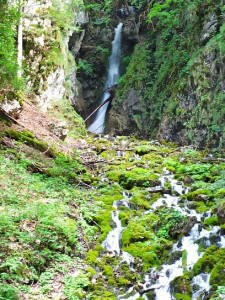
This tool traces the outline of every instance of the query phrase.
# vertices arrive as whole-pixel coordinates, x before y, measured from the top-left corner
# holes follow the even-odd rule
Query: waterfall
[[[121,36],[123,23],[119,23],[115,30],[115,35],[114,39],[112,43],[112,53],[109,59],[109,64],[107,78],[104,89],[106,89],[117,83],[118,83],[119,77],[120,77],[119,72],[120,63],[121,57],[120,58],[121,46]],[[109,102],[108,102],[100,108],[97,113],[94,121],[87,130],[90,132],[95,133],[103,133],[104,129],[104,125],[107,108],[109,104]],[[101,102],[102,103],[108,98],[110,94],[108,92],[104,92]]]

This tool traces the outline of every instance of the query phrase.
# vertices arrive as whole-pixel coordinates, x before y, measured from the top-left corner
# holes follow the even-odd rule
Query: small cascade
[[[225,242],[225,238],[221,235],[219,226],[212,226],[210,230],[205,230],[201,224],[202,218],[209,217],[211,216],[211,211],[203,214],[198,213],[194,210],[190,210],[187,205],[179,206],[180,196],[188,192],[190,190],[181,182],[179,182],[172,177],[174,176],[165,169],[160,179],[161,186],[145,189],[148,190],[162,190],[162,188],[166,191],[165,187],[166,183],[170,184],[174,195],[165,194],[155,202],[152,205],[150,210],[144,212],[143,214],[151,213],[153,211],[158,207],[165,205],[180,212],[185,216],[195,218],[195,224],[189,232],[188,235],[181,238],[173,245],[172,253],[177,251],[181,252],[186,251],[186,265],[185,270],[191,271],[194,265],[203,254],[202,252],[198,252],[199,245],[195,241],[202,239],[208,248],[211,244],[211,239],[217,235],[217,239],[216,243],[217,247],[224,247]],[[124,300],[135,300],[141,297],[148,300],[146,293],[153,289],[155,293],[155,300],[173,300],[174,298],[172,294],[170,285],[172,280],[179,276],[183,276],[184,272],[184,268],[181,257],[171,264],[162,265],[161,270],[156,270],[156,268],[152,268],[145,276],[141,290],[137,291],[134,286],[130,287],[127,292],[122,295],[117,296],[117,299]],[[107,251],[112,252],[119,256],[129,265],[131,270],[135,270],[133,268],[134,258],[128,253],[121,250],[121,236],[124,229],[120,223],[118,207],[121,206],[130,207],[130,200],[132,196],[127,192],[124,193],[124,199],[116,201],[113,204],[112,219],[116,227],[110,232],[109,232],[105,241],[103,241],[102,245]],[[202,273],[192,279],[191,284],[193,292],[192,299],[203,299],[202,296],[210,290],[209,280],[211,275]]]
[[[121,43],[122,29],[123,23],[119,23],[115,30],[115,35],[114,39],[112,43],[112,53],[109,59],[109,63],[107,79],[105,85],[104,90],[118,83],[118,81],[120,76],[119,72],[121,57],[120,55],[121,51]],[[89,126],[88,131],[94,133],[103,133],[104,131],[104,126],[106,114],[109,103],[110,102],[107,102],[98,110],[95,118],[93,123]],[[108,92],[104,92],[101,102],[102,103],[107,99],[108,99],[110,95]]]
[[[121,250],[121,237],[122,233],[125,228],[124,226],[123,228],[119,217],[119,212],[117,209],[120,205],[121,206],[129,207],[129,199],[133,196],[127,192],[123,192],[124,199],[120,200],[114,201],[113,206],[115,209],[111,213],[112,219],[116,227],[111,231],[108,234],[106,238],[102,243],[102,247],[106,250],[117,255],[122,257],[122,262],[126,262],[130,267],[131,268],[134,261],[134,260],[133,256],[126,252]]]

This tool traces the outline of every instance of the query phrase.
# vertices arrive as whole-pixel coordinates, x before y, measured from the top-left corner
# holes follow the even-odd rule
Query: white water
[[[121,48],[121,36],[123,23],[119,23],[115,30],[115,35],[114,39],[112,43],[112,53],[109,59],[109,65],[107,79],[105,85],[105,89],[106,89],[118,83],[119,78],[120,76],[119,71],[121,56],[120,58]],[[94,133],[103,133],[105,125],[104,127],[106,113],[109,102],[108,102],[100,108],[97,112],[94,122],[89,126],[88,131]],[[102,104],[110,95],[110,94],[106,92],[104,92],[101,102]]]
[[[220,226],[214,226],[209,230],[205,230],[200,223],[202,217],[211,217],[211,212],[204,214],[198,214],[195,210],[191,210],[186,206],[181,208],[179,205],[180,197],[171,195],[165,194],[153,204],[150,210],[145,212],[144,214],[152,212],[152,210],[162,205],[166,205],[171,208],[171,207],[187,216],[196,217],[197,223],[193,226],[188,235],[180,239],[173,247],[172,252],[186,250],[187,254],[186,269],[190,271],[198,260],[204,254],[198,251],[199,245],[195,242],[199,239],[204,238],[205,244],[207,247],[211,245],[210,237],[215,235],[219,236],[219,240],[217,244],[220,247],[224,247],[225,243],[225,238],[220,235]],[[117,299],[124,300],[135,300],[141,296],[145,299],[148,299],[145,293],[150,290],[154,290],[156,295],[155,300],[172,300],[174,299],[170,289],[170,282],[177,277],[183,275],[184,270],[182,264],[182,258],[180,258],[173,263],[161,266],[163,268],[159,271],[154,268],[150,269],[148,274],[145,277],[142,290],[138,292],[135,290],[135,286],[131,287],[126,293],[117,297]],[[113,206],[116,210],[112,212],[112,218],[117,227],[110,232],[102,245],[107,251],[114,252],[122,257],[125,262],[131,267],[135,259],[128,253],[121,251],[120,243],[122,232],[125,228],[122,227],[117,208],[121,205],[129,207],[129,199],[133,196],[126,193],[124,193],[124,199],[114,202]],[[199,274],[198,276],[194,277],[191,283],[193,290],[192,299],[197,299],[209,291],[210,287],[209,283],[210,275],[208,274]],[[177,194],[181,195],[189,191],[188,189],[178,182],[166,171],[160,179],[162,188],[167,181],[171,184],[172,188]],[[197,287],[197,291],[195,291],[195,286]],[[160,187],[156,187],[158,190]]]
[[[120,246],[121,241],[121,237],[122,231],[126,228],[122,227],[121,222],[119,218],[119,212],[117,208],[122,205],[128,207],[129,207],[129,199],[133,196],[127,192],[123,192],[124,199],[120,200],[114,201],[113,206],[116,209],[111,212],[112,219],[116,226],[113,230],[109,232],[106,238],[102,243],[102,247],[106,250],[122,257],[122,261],[126,262],[132,269],[132,265],[134,261],[134,260],[133,256],[126,252],[121,250],[121,244]]]

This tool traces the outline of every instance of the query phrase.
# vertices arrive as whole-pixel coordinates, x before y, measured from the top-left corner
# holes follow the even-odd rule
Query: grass
[[[37,173],[29,172],[27,161],[23,159],[23,156],[14,155],[11,151],[1,151],[0,160],[0,186],[1,190],[0,203],[1,216],[0,221],[0,229],[1,239],[0,256],[1,260],[0,267],[0,276],[2,283],[0,290],[0,299],[16,299],[16,295],[23,294],[24,287],[21,289],[20,285],[26,285],[32,282],[37,284],[39,294],[48,294],[53,292],[53,288],[51,284],[56,275],[60,273],[65,286],[65,296],[71,293],[70,281],[75,290],[76,282],[76,276],[70,280],[70,262],[74,267],[76,264],[77,257],[82,256],[89,247],[89,243],[94,240],[94,236],[98,228],[88,224],[98,209],[97,205],[90,205],[91,197],[88,192],[77,187],[75,182],[69,184],[70,178],[69,177],[73,163],[69,164],[66,158],[63,160],[53,159],[49,162],[56,172],[58,176],[53,176]],[[88,283],[87,272],[82,275]],[[66,256],[68,262],[61,266]],[[60,271],[60,266],[64,268],[63,275]]]

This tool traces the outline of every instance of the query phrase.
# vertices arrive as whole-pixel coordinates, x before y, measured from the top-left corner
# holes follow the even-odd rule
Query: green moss
[[[189,277],[184,275],[185,276],[180,276],[175,278],[170,284],[173,290],[174,295],[176,299],[182,299],[180,300],[186,299],[191,300],[192,291],[190,282],[190,278]],[[182,298],[177,298],[177,296],[181,297]]]
[[[123,227],[126,227],[127,226],[130,219],[130,218],[129,214],[122,212],[119,213],[119,218],[121,221]]]
[[[142,156],[143,155],[144,155],[150,152],[151,151],[156,151],[157,149],[156,147],[149,145],[142,145],[140,146],[135,148],[135,153]]]
[[[103,273],[102,271],[103,275],[108,276],[113,276],[113,268],[110,266],[104,266]]]
[[[126,286],[130,284],[130,281],[124,278],[121,278],[121,276],[118,280],[118,285],[123,286],[125,285]]]
[[[29,132],[25,132],[25,134],[19,132],[19,131],[8,129],[10,130],[6,130],[6,134],[11,138],[15,139],[15,140],[23,142],[30,146],[34,147],[34,148],[46,153],[48,155],[55,158],[59,156],[61,155],[56,151],[56,150],[51,147],[45,142],[38,140],[29,135],[28,137],[27,134]]]
[[[191,300],[192,299],[191,296],[187,295],[179,294],[180,293],[175,293],[174,295],[175,299],[180,300]]]
[[[206,272],[210,273],[212,269],[218,265],[219,265],[223,264],[225,255],[225,248],[217,249],[215,245],[212,245],[206,250],[202,258],[200,258],[193,268],[193,273],[195,276],[201,273],[202,272]]]
[[[154,173],[142,168],[135,168],[130,171],[123,171],[119,177],[119,183],[123,188],[127,189],[131,189],[135,186],[140,187],[151,187],[156,185],[159,184],[158,176],[154,174]]]
[[[89,250],[87,259],[86,260],[91,263],[96,263],[96,261],[99,255],[98,251]]]
[[[223,263],[218,263],[212,270],[210,278],[210,285],[225,286],[225,262],[223,258]]]
[[[106,237],[109,231],[113,230],[112,229],[110,225],[111,221],[111,211],[102,211],[100,215],[95,216],[96,221],[99,225],[100,226],[102,235],[100,237],[98,241],[99,241],[100,244]]]
[[[89,273],[89,277],[91,277],[97,273],[95,270],[96,269],[90,268],[88,268],[87,271]]]
[[[138,206],[138,208],[147,210],[148,209],[150,208],[150,196],[148,192],[144,190],[140,190],[142,189],[136,187],[132,188],[131,192],[133,195],[131,200],[130,198],[130,202],[136,206]]]
[[[219,225],[219,223],[217,215],[214,215],[210,218],[205,219],[205,220],[203,224],[205,226],[215,226]]]
[[[108,285],[115,287],[117,287],[117,283],[115,278],[111,276],[111,277],[108,278]]]

